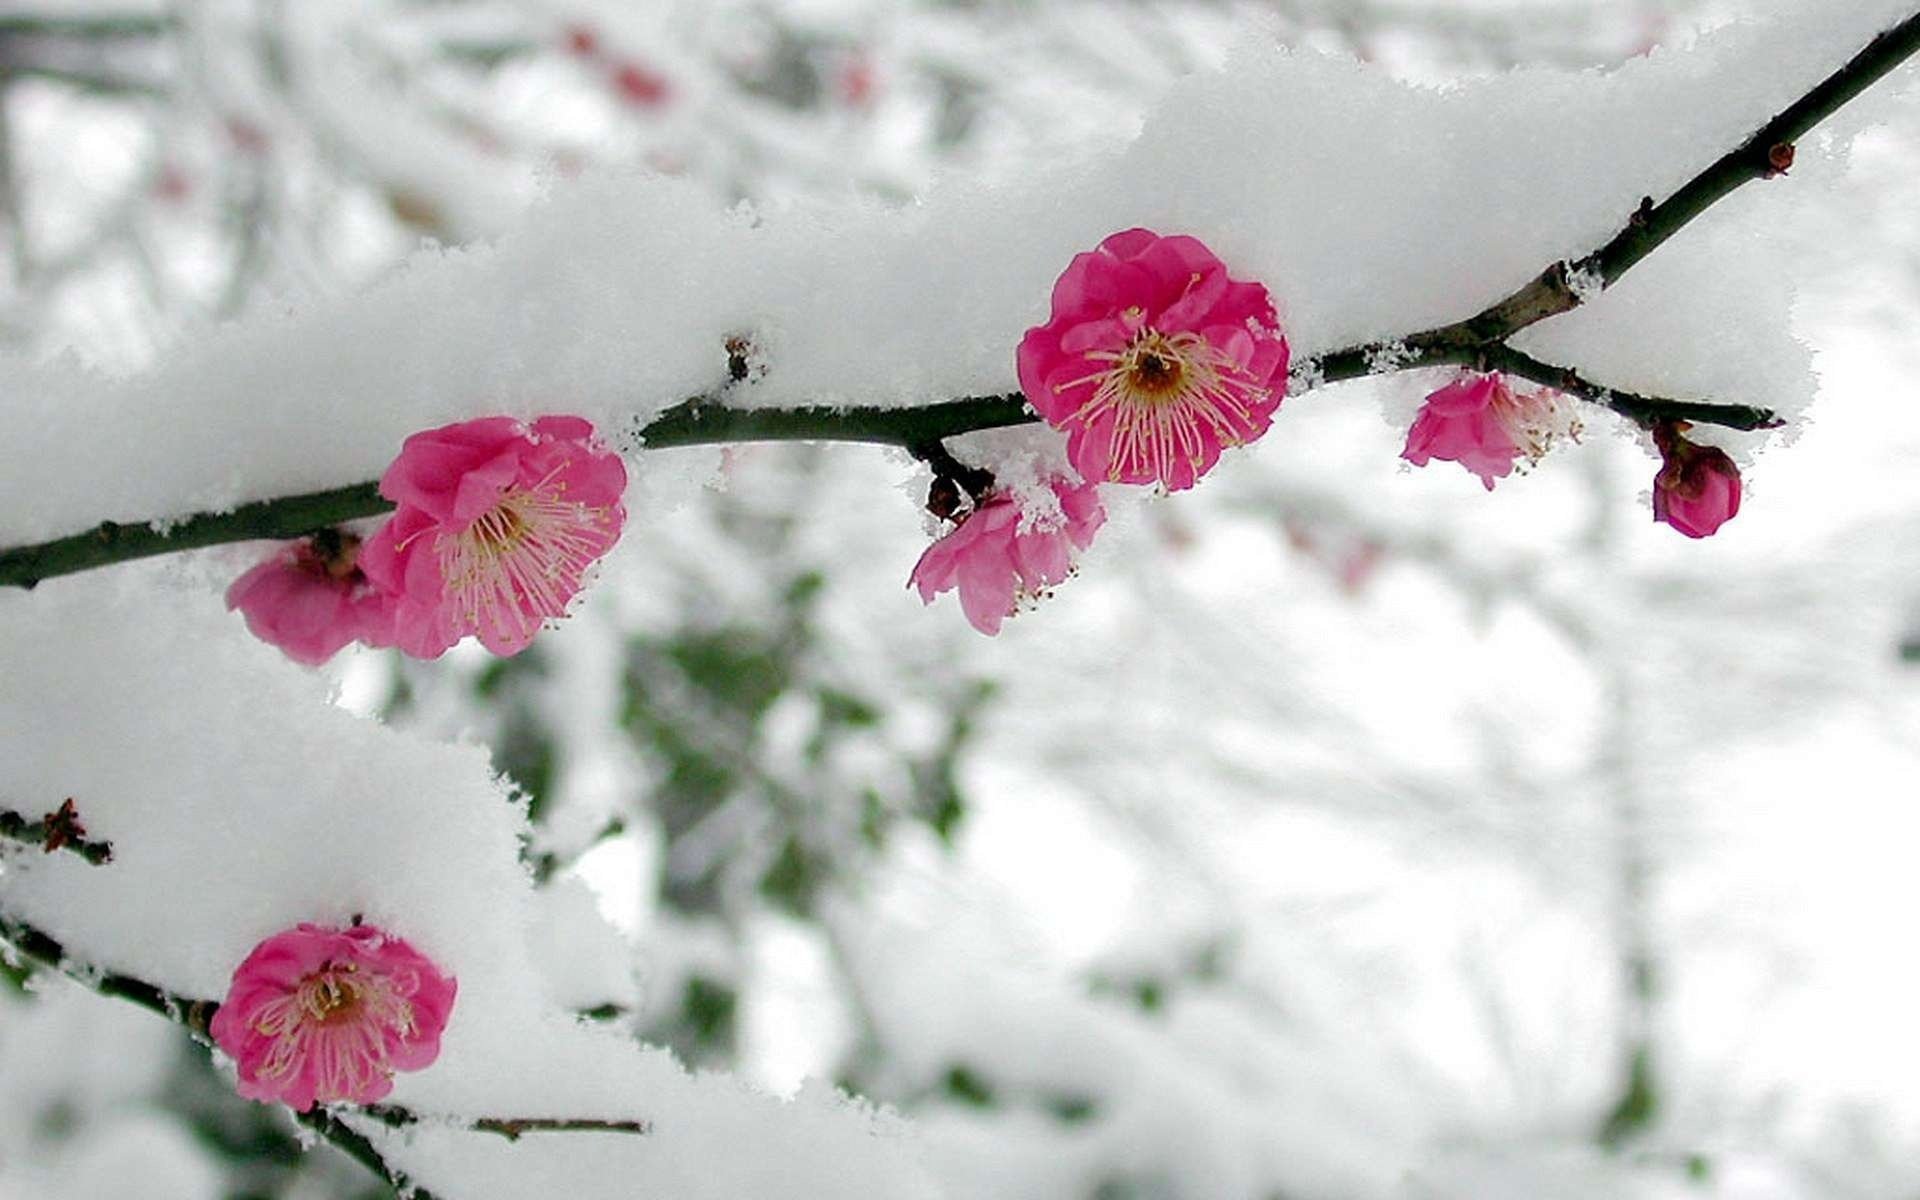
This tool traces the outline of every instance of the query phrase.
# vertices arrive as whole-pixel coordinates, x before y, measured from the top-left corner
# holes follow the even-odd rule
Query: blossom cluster
[[[1021,389],[1036,414],[1066,435],[1066,457],[1080,479],[1049,481],[1061,515],[1030,509],[1014,491],[988,488],[918,563],[909,579],[925,600],[957,586],[964,612],[977,630],[993,635],[1024,598],[1041,595],[1071,572],[1074,552],[1085,549],[1106,517],[1096,491],[1100,484],[1156,485],[1172,492],[1189,489],[1219,462],[1224,449],[1252,442],[1266,432],[1285,392],[1290,352],[1266,286],[1231,277],[1224,262],[1196,238],[1135,228],[1116,233],[1073,259],[1053,288],[1049,321],[1028,331],[1015,354]]]
[[[227,606],[242,612],[251,631],[300,662],[315,666],[354,641],[433,659],[469,635],[496,654],[512,655],[526,648],[543,625],[564,616],[592,564],[613,547],[624,524],[625,468],[618,456],[596,445],[592,424],[575,416],[547,416],[527,424],[503,416],[472,420],[412,435],[380,481],[380,493],[397,507],[365,541],[334,530],[282,547],[229,586]]]
[[[936,478],[933,509],[954,527],[929,548],[909,576],[924,601],[957,587],[966,618],[983,633],[994,634],[1023,601],[1061,582],[1105,518],[1096,490],[1102,484],[1155,485],[1169,492],[1189,489],[1217,465],[1226,449],[1252,442],[1267,432],[1286,392],[1290,348],[1265,285],[1233,277],[1222,260],[1196,238],[1134,228],[1110,235],[1092,251],[1076,255],[1053,286],[1049,321],[1027,331],[1015,354],[1020,387],[1034,413],[1065,436],[1065,458],[1078,478],[1050,480],[1033,509],[1022,495],[988,482],[960,506],[952,478]],[[1577,441],[1582,428],[1571,399],[1556,390],[1518,388],[1502,374],[1464,372],[1429,393],[1407,434],[1402,457],[1418,467],[1437,459],[1457,462],[1491,489],[1520,465],[1532,466],[1560,442]],[[1709,535],[1739,510],[1740,476],[1725,452],[1687,442],[1677,424],[1654,430],[1665,465],[1655,480],[1653,515],[1691,538]]]
[[[956,588],[967,620],[991,635],[1022,605],[1064,581],[1105,520],[1100,485],[1148,485],[1172,492],[1191,489],[1227,451],[1264,436],[1285,396],[1290,355],[1272,295],[1264,284],[1234,277],[1220,258],[1196,238],[1133,227],[1074,257],[1052,287],[1050,319],[1026,332],[1014,355],[1021,390],[1033,412],[1062,435],[1071,473],[1022,492],[971,469],[965,493],[951,474],[937,476],[930,508],[953,526],[921,555],[908,580],[925,602]],[[226,597],[255,633],[302,663],[317,664],[354,641],[432,659],[469,635],[501,656],[523,651],[543,625],[564,616],[593,564],[615,545],[624,522],[625,468],[581,417],[548,416],[527,424],[503,416],[472,420],[412,435],[379,483],[397,510],[365,540],[334,530],[282,548],[234,582]],[[1572,400],[1552,388],[1518,388],[1502,374],[1461,372],[1428,395],[1408,431],[1401,457],[1419,467],[1436,459],[1457,462],[1488,488],[1582,431]],[[1742,481],[1725,452],[1687,440],[1684,423],[1667,422],[1653,430],[1663,463],[1653,489],[1653,516],[1691,538],[1707,537],[1738,512]]]

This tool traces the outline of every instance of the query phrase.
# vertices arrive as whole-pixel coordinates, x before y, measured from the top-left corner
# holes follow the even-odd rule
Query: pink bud
[[[1738,514],[1742,488],[1740,473],[1728,455],[1718,448],[1691,443],[1682,436],[1683,423],[1670,423],[1655,427],[1654,438],[1663,455],[1663,466],[1655,478],[1653,492],[1654,520],[1664,522],[1690,538],[1702,538],[1715,533],[1720,526]]]

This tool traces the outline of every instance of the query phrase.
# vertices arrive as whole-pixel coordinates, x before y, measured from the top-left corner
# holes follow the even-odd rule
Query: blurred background
[[[1902,74],[1838,166],[1834,210],[1803,233],[1796,323],[1823,379],[1809,428],[1756,462],[1741,517],[1702,544],[1650,523],[1651,452],[1605,424],[1491,495],[1451,465],[1407,472],[1379,401],[1402,411],[1435,377],[1348,384],[1292,399],[1270,437],[1179,498],[1124,503],[1073,581],[991,641],[968,628],[951,596],[925,610],[903,584],[930,531],[923,470],[871,447],[761,446],[648,455],[638,469],[718,471],[695,500],[638,519],[577,616],[517,659],[458,653],[424,664],[361,651],[331,666],[343,705],[434,736],[482,739],[529,806],[528,868],[544,886],[540,948],[555,996],[584,1015],[781,1093],[820,1078],[912,1115],[955,1195],[1060,1200],[1920,1196],[1920,978],[1910,949],[1920,898],[1920,472],[1914,472],[1920,111]],[[1125,140],[1162,88],[1256,38],[1357,58],[1423,84],[1535,65],[1600,70],[1765,6],[1716,0],[1059,0],[198,0],[0,4],[0,342],[26,356],[72,354],[111,373],[137,370],[195,331],[244,313],[354,293],[422,244],[484,241],[581,172],[643,168],[698,180],[721,206],[840,194],[904,206],[945,174],[1011,177],[1061,147]],[[307,1153],[278,1112],[239,1099],[173,1028],[11,966],[0,999],[0,1198],[361,1199],[390,1194],[328,1150]]]

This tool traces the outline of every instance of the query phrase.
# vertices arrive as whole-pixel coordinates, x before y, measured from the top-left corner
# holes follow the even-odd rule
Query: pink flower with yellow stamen
[[[1517,392],[1501,374],[1464,374],[1429,394],[1410,429],[1401,457],[1419,467],[1434,459],[1454,461],[1478,476],[1489,491],[1497,479],[1510,474],[1516,461],[1523,457],[1536,464],[1558,440],[1577,440],[1582,426],[1569,400],[1551,388]]]
[[[265,1102],[281,1101],[298,1111],[333,1102],[372,1103],[390,1094],[394,1071],[423,1069],[435,1061],[457,991],[457,982],[402,940],[364,923],[341,929],[304,923],[262,941],[235,970],[229,992],[209,1025],[214,1041],[238,1065],[240,1095]]]
[[[1005,618],[1015,613],[1023,599],[1036,599],[1070,576],[1077,551],[1085,550],[1107,518],[1094,484],[1050,483],[1059,511],[1030,511],[1015,492],[992,491],[950,531],[929,546],[910,573],[909,586],[917,589],[928,605],[939,594],[957,588],[962,608],[970,623],[983,634],[997,635]]]
[[[380,482],[380,493],[398,505],[394,515],[361,547],[360,566],[376,585],[395,596],[394,644],[410,655],[432,659],[469,634],[495,654],[510,655],[524,650],[544,623],[564,617],[590,566],[617,542],[624,520],[625,468],[618,456],[594,444],[591,423],[576,417],[548,416],[527,425],[506,417],[478,419],[412,435]]]
[[[1113,234],[1094,251],[1077,255],[1053,287],[1051,320],[1026,332],[1017,352],[1020,387],[1040,417],[1068,434],[1068,458],[1083,477],[1093,481],[1162,484],[1172,491],[1189,488],[1217,462],[1223,448],[1248,443],[1264,434],[1284,395],[1289,352],[1266,287],[1229,278],[1225,265],[1197,239],[1182,235],[1164,237],[1139,228]]]

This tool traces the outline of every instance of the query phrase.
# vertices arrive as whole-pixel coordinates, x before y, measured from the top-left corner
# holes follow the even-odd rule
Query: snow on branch
[[[1397,337],[1377,339],[1308,356],[1295,374],[1297,387],[1445,364],[1503,371],[1557,388],[1617,412],[1644,427],[1678,420],[1748,431],[1776,427],[1784,417],[1768,407],[1640,395],[1592,380],[1585,373],[1542,361],[1508,344],[1513,336],[1549,318],[1572,312],[1609,287],[1676,233],[1745,183],[1785,173],[1792,163],[1794,141],[1920,49],[1920,13],[1880,33],[1863,49],[1657,203],[1647,196],[1603,245],[1576,258],[1556,260],[1516,290],[1465,318]],[[635,440],[650,448],[768,439],[846,440],[923,447],[958,434],[1032,420],[1019,395],[1001,394],[904,407],[821,404],[751,407],[729,403],[738,390],[728,386],[665,409],[639,410]],[[106,521],[80,534],[0,550],[0,585],[31,587],[41,579],[145,556],[253,538],[289,538],[390,509],[369,482],[155,519],[149,523]]]

